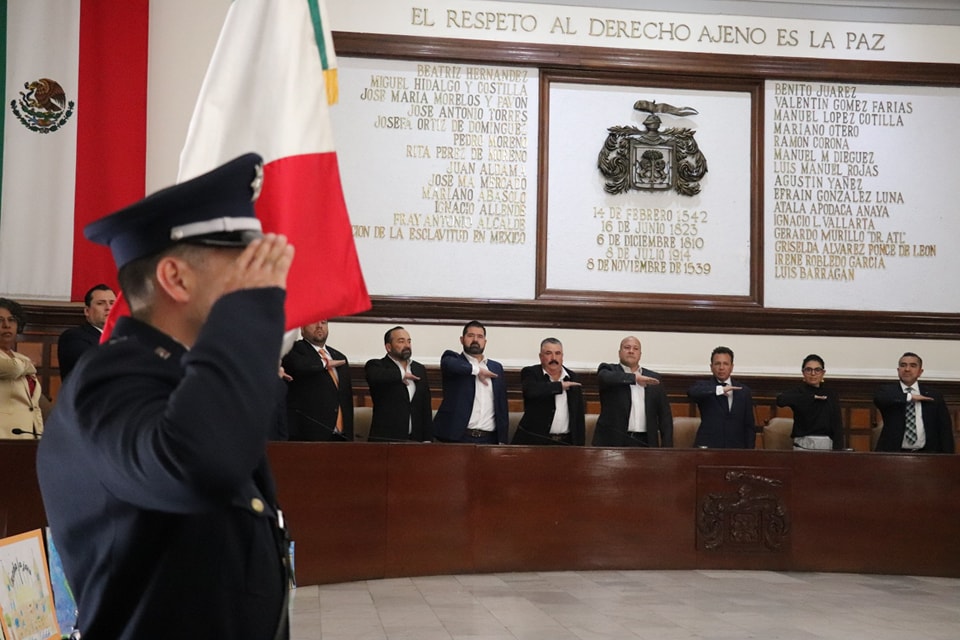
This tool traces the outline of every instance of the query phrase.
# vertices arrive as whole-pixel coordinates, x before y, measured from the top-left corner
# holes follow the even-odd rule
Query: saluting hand
[[[294,249],[285,236],[270,233],[250,243],[235,261],[226,282],[224,293],[244,289],[268,287],[286,288],[287,277],[294,255]]]
[[[652,386],[659,385],[660,381],[656,378],[642,375],[639,371],[636,375],[636,384],[640,386]]]
[[[489,380],[498,377],[498,375],[486,368],[480,367],[478,374],[478,379],[485,385],[490,385]]]

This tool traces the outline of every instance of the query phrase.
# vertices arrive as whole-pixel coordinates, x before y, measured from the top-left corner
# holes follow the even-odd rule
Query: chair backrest
[[[597,420],[599,416],[598,414],[591,414],[589,413],[585,415],[585,446],[591,446],[596,426]]]
[[[673,418],[673,438],[674,448],[693,448],[696,436],[700,423],[700,417],[687,417],[682,416]]]
[[[871,428],[870,441],[871,441],[870,448],[871,451],[875,451],[881,433],[883,428],[883,423],[881,420],[877,425]]]
[[[512,442],[520,421],[523,415],[523,411],[511,411],[509,414],[509,433],[507,442],[512,444]]]
[[[769,420],[767,424],[763,426],[762,439],[764,449],[785,450],[793,450],[793,444],[791,434],[793,427],[793,419],[785,417],[774,417]]]
[[[354,407],[354,441],[367,441],[369,434],[372,418],[372,407]]]

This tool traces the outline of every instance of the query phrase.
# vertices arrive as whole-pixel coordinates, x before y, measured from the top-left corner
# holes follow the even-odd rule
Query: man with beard
[[[463,442],[477,444],[506,444],[508,440],[509,418],[503,367],[500,363],[488,359],[483,355],[486,342],[485,326],[477,321],[471,321],[464,326],[460,340],[464,352],[458,354],[451,350],[444,351],[441,361],[443,399],[434,420],[434,428],[437,439],[443,442]]]
[[[433,437],[431,395],[425,367],[412,359],[412,343],[409,333],[400,325],[385,332],[384,339],[386,354],[382,359],[371,359],[365,365],[365,373],[373,404],[373,413],[368,440],[372,442],[401,442],[405,441],[430,442]]]
[[[287,377],[288,391],[287,399],[289,440],[294,441],[354,441],[353,418],[353,396],[349,364],[344,354],[326,344],[329,333],[328,321],[324,319],[301,327],[302,339],[296,342],[289,353],[282,358],[282,366]]]
[[[524,412],[511,444],[542,445],[570,445],[583,446],[585,442],[585,410],[581,385],[575,373],[563,367],[563,346],[557,338],[545,338],[540,345],[540,364],[521,369],[521,378],[524,406]]]

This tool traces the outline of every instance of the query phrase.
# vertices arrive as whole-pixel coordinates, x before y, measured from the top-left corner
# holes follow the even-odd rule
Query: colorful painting
[[[61,637],[56,618],[52,593],[43,546],[43,533],[40,529],[7,538],[0,539],[0,621],[5,640],[55,640]]]
[[[62,636],[69,636],[72,632],[77,620],[77,608],[72,591],[67,581],[59,554],[54,544],[50,529],[46,528],[47,557],[50,577],[56,611],[57,620]]]

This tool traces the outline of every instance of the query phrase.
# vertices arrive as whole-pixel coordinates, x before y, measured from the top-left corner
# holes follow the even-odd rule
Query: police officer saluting
[[[109,246],[119,270],[119,281],[133,317],[119,319],[108,343],[80,362],[63,387],[38,449],[38,474],[47,516],[78,606],[78,628],[84,640],[171,638],[286,638],[287,549],[265,453],[269,426],[280,399],[276,376],[284,324],[285,285],[294,250],[284,236],[263,235],[252,205],[262,181],[262,160],[249,153],[195,179],[173,186],[85,227],[86,238]]]

